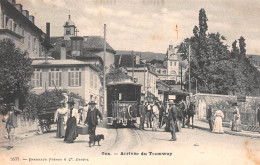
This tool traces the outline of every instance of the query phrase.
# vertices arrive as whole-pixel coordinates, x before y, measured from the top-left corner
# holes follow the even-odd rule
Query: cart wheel
[[[41,130],[43,134],[44,132],[44,126],[41,126]]]
[[[51,129],[51,125],[47,126],[46,125],[46,130],[48,133]]]

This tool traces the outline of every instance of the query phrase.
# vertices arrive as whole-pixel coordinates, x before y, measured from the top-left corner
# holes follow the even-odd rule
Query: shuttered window
[[[57,68],[53,68],[55,69],[50,69],[49,74],[49,85],[50,87],[54,87],[61,86],[62,84],[62,74],[61,69]]]
[[[74,86],[81,86],[81,72],[79,68],[71,68],[68,74],[68,85],[73,87]]]
[[[42,70],[40,69],[34,69],[34,73],[33,73],[31,81],[31,85],[34,87],[42,87]]]

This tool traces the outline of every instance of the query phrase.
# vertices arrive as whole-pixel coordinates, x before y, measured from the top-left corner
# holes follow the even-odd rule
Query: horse
[[[190,127],[190,117],[192,120],[192,130],[194,128],[194,124],[193,126],[194,120],[194,116],[196,112],[195,108],[195,104],[192,102],[191,102],[187,111],[188,121],[187,119],[186,126],[187,124],[189,129]]]

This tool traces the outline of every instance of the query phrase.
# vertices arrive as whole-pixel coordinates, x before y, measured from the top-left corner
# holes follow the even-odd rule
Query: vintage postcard
[[[243,1],[239,0],[21,0],[0,0],[0,161],[0,165],[32,165],[85,164],[122,164],[131,165],[149,164],[240,165],[260,165],[260,6],[260,0]]]

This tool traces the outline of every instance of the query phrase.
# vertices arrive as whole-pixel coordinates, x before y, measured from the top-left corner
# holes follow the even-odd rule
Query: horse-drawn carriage
[[[42,132],[49,132],[51,129],[51,125],[56,123],[55,122],[54,120],[56,111],[58,108],[58,106],[54,103],[50,103],[48,107],[41,112],[39,112],[37,118],[38,116],[39,125]]]
[[[116,127],[119,126],[132,126],[136,121],[139,114],[138,113],[138,107],[141,97],[141,85],[133,82],[118,82],[116,83],[111,83],[107,85],[107,96],[108,124]]]

